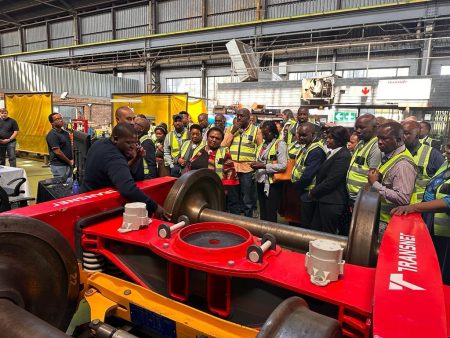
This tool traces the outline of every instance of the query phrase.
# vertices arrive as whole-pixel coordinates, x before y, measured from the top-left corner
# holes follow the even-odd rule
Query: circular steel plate
[[[170,213],[172,222],[176,222],[181,215],[186,215],[189,219],[190,223],[195,223],[199,221],[200,212],[205,208],[217,210],[224,210],[225,196],[222,183],[219,177],[214,171],[207,169],[199,169],[187,173],[183,175],[175,182],[166,199],[164,205],[164,209]]]
[[[223,248],[235,246],[244,243],[246,239],[239,235],[228,232],[220,231],[203,231],[190,234],[184,237],[183,240],[188,243],[195,246],[207,248]]]
[[[65,331],[76,309],[79,292],[79,278],[77,261],[73,252],[67,242],[57,230],[38,220],[26,217],[12,216],[1,216],[0,222],[0,295],[9,298],[8,293],[15,303],[53,326]]]
[[[345,259],[347,263],[368,267],[376,267],[377,258],[380,203],[380,194],[373,192],[361,191],[356,200],[353,212],[349,233],[346,258]]]

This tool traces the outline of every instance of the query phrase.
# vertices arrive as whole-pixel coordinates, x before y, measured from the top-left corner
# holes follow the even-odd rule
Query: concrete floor
[[[36,158],[17,158],[17,167],[23,168],[27,172],[28,182],[31,194],[32,197],[36,198],[37,192],[38,182],[52,177],[51,171],[49,166],[44,166],[44,161]],[[33,205],[34,200],[28,203]]]

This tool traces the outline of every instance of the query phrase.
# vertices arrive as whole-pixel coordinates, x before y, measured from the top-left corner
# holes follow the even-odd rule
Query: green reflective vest
[[[434,218],[434,235],[441,236],[450,237],[450,215],[444,211],[440,213],[435,213]],[[436,199],[442,199],[450,194],[450,175],[448,175],[448,178],[444,180],[442,184],[437,188],[436,193]],[[450,172],[450,167],[448,163],[444,163],[434,176],[436,176],[447,170]]]
[[[149,174],[149,170],[147,162],[144,158],[143,160],[144,174],[144,175],[148,175]],[[139,141],[141,144],[145,141],[147,140],[151,140],[151,137],[147,134],[148,135],[143,135],[139,140]]]
[[[411,164],[415,166],[414,160],[410,152],[405,147],[405,150],[389,159],[386,163],[379,165],[378,169],[380,173],[381,177],[381,184],[383,184],[384,180],[388,173],[393,167],[397,163],[402,160],[408,160]],[[383,197],[381,197],[380,221],[388,223],[391,218],[390,212],[395,206],[394,204],[387,200]],[[415,192],[413,192],[410,199],[410,204],[416,202],[417,200]]]
[[[180,154],[181,149],[182,145],[185,141],[189,139],[189,133],[184,129],[182,134],[181,136],[181,140],[178,139],[175,131],[171,131],[167,136],[169,141],[170,152],[171,156],[173,159],[177,158]]]
[[[284,140],[287,144],[288,146],[291,142],[292,144],[292,140],[294,137],[295,136],[290,133],[292,125],[296,124],[296,120],[292,118],[285,122],[285,123],[279,137],[280,140]]]
[[[432,148],[433,147],[423,144],[422,143],[417,152],[413,157],[415,163],[417,167],[417,175],[415,183],[415,190],[417,197],[417,201],[422,201],[426,186],[431,178],[427,173],[427,168],[429,161]]]
[[[277,160],[277,157],[278,145],[281,140],[278,139],[274,142],[273,142],[268,152],[268,155],[266,159],[265,164],[270,164]],[[267,174],[269,182],[271,185],[273,182],[273,174]],[[261,152],[263,145],[262,143],[258,148],[256,153],[257,153],[258,156]]]
[[[352,194],[357,195],[362,188],[368,183],[368,171],[369,173],[368,157],[371,150],[377,143],[377,137],[373,137],[371,140],[364,144],[362,140],[359,142],[352,157],[347,175],[347,188],[348,192]]]
[[[288,155],[289,159],[296,159],[299,153],[304,146],[296,141],[295,141],[288,146]]]
[[[206,145],[206,141],[202,140],[192,152],[190,155],[188,152],[192,144],[192,140],[187,140],[189,141],[183,142],[181,149],[180,156],[180,158],[183,158],[188,161],[198,153],[198,151],[202,149]]]
[[[296,141],[297,130],[299,125],[301,125],[296,121],[294,119],[295,123],[291,124],[288,130],[288,134],[286,142],[288,146],[289,145]]]
[[[303,147],[301,151],[299,153],[296,159],[296,162],[294,167],[292,173],[291,181],[294,182],[298,181],[301,177],[305,169],[306,168],[305,163],[310,152],[315,149],[318,148],[323,149],[321,150],[325,152],[324,148],[323,147],[320,142],[317,141],[312,143],[307,147]],[[309,191],[313,189],[315,185],[315,176],[313,180],[311,183],[305,190]]]
[[[230,151],[233,161],[244,162],[252,162],[256,160],[256,151],[257,145],[256,143],[257,127],[251,124],[250,124],[245,131],[241,135],[238,131],[234,136],[233,141],[230,148]]]
[[[434,142],[436,142],[438,141],[432,138],[427,135],[427,136],[422,139],[419,139],[419,141],[423,144],[430,146],[432,146],[433,141]]]
[[[220,177],[221,180],[223,177],[223,167],[225,154],[229,151],[228,147],[221,147],[217,150],[215,158],[215,170],[216,174]]]

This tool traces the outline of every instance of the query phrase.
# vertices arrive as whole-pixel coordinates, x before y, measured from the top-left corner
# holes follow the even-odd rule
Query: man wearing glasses
[[[50,167],[54,178],[61,178],[63,183],[72,181],[72,168],[74,164],[72,148],[70,137],[68,132],[63,129],[64,121],[60,114],[56,113],[51,113],[48,118],[52,126],[52,128],[46,136],[50,159]]]

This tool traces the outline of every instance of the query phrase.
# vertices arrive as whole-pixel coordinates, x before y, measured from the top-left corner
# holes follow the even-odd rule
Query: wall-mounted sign
[[[335,87],[335,103],[342,104],[353,104],[368,105],[372,104],[373,90],[372,86],[348,86],[342,85]]]
[[[376,97],[377,100],[388,100],[393,102],[397,102],[403,100],[412,100],[416,101],[421,100],[427,100],[430,98],[432,78],[428,78],[426,79],[397,79],[379,80]]]
[[[355,122],[357,113],[352,111],[335,111],[334,114],[334,122]]]

